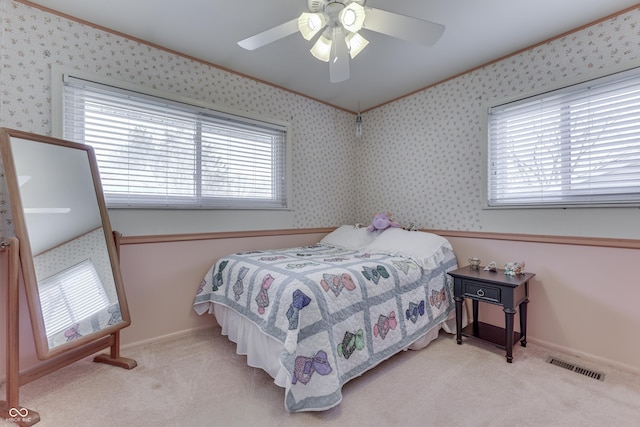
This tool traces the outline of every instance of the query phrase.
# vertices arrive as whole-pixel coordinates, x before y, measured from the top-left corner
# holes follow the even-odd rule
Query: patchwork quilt
[[[208,311],[212,302],[220,303],[240,313],[254,323],[265,333],[283,343],[284,348],[280,360],[290,377],[285,392],[285,407],[290,412],[326,410],[338,404],[342,398],[341,388],[345,383],[402,350],[446,319],[453,308],[452,278],[445,273],[458,267],[452,250],[444,246],[437,255],[437,267],[427,271],[411,258],[396,254],[370,253],[322,244],[310,246],[277,250],[266,250],[237,253],[218,260],[204,278],[195,298],[194,309],[201,314]]]

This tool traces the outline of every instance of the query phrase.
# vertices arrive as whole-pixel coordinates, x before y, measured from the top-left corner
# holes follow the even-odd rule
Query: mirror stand
[[[113,339],[109,354],[102,354],[95,357],[93,362],[108,364],[120,367],[126,369],[132,369],[137,366],[137,362],[133,359],[120,356],[120,330],[117,330],[110,335]],[[120,243],[121,235],[118,231],[113,231],[112,234],[115,245],[117,259],[120,260]]]
[[[38,412],[19,406],[19,388],[20,384],[19,361],[19,250],[18,238],[10,237],[5,241],[1,242],[0,249],[8,253],[7,272],[7,299],[6,303],[7,307],[6,354],[6,401],[0,401],[0,418],[10,420],[22,427],[30,426],[41,420]]]
[[[109,354],[100,354],[94,358],[94,362],[107,364],[127,369],[132,369],[137,366],[137,362],[133,359],[120,356],[120,331],[116,330],[111,334],[93,342],[69,351],[63,356],[48,360],[33,368],[20,372],[19,367],[19,272],[20,268],[19,255],[19,240],[14,237],[10,237],[0,243],[0,250],[8,252],[7,279],[7,296],[6,307],[7,319],[6,342],[6,401],[0,401],[0,417],[16,424],[21,427],[28,427],[40,421],[40,416],[37,412],[19,405],[19,387],[106,348],[110,348]],[[119,255],[119,233],[113,232],[116,248]]]
[[[120,340],[119,331],[113,333],[107,338],[111,338],[110,353],[108,354],[101,354],[95,357],[93,361],[97,363],[102,363],[111,365],[119,367],[126,369],[132,369],[137,366],[137,362],[133,359],[120,356],[119,349],[120,351]]]

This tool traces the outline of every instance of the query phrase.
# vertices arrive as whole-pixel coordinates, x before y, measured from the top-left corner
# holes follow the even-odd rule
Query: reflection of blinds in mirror
[[[94,266],[89,258],[79,263],[45,279],[40,281],[39,286],[41,305],[47,338],[52,336],[105,308],[109,305],[109,300]]]

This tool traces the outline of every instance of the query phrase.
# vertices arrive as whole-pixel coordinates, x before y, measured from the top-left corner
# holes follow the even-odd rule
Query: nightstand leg
[[[479,314],[479,301],[473,298],[472,303],[472,307],[473,315],[472,313],[473,324],[473,328],[472,332],[474,337],[478,337],[479,335],[479,320],[478,322]]]
[[[527,297],[519,306],[519,312],[520,324],[521,338],[520,343],[522,347],[526,347],[527,341],[526,342],[527,330],[527,307],[529,301]]]
[[[457,344],[462,344],[462,305],[465,298],[459,297],[454,297],[455,302],[456,318],[456,336]]]
[[[513,347],[513,324],[514,320],[515,310],[504,307],[505,317],[505,334],[506,356],[506,361],[511,364],[513,359],[512,353]]]

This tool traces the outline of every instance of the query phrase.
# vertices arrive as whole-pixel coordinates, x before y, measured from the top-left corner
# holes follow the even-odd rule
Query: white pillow
[[[381,232],[375,231],[371,232],[367,231],[366,227],[362,227],[356,228],[352,225],[342,225],[335,230],[324,237],[320,242],[324,244],[343,247],[349,249],[359,249],[369,244],[375,240]]]
[[[399,228],[388,228],[381,233],[374,241],[361,250],[372,253],[374,252],[408,256],[412,258],[416,261],[424,268],[430,269],[434,267],[443,254],[443,248],[453,249],[450,244],[445,238],[432,233],[416,231],[409,231]]]

